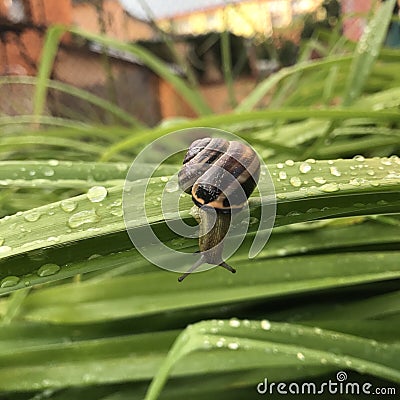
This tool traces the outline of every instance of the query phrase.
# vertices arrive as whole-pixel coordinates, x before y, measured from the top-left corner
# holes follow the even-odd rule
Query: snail
[[[194,141],[190,146],[184,158],[182,168],[178,174],[178,182],[181,189],[192,196],[192,200],[197,207],[193,207],[196,219],[199,223],[199,246],[201,257],[187,272],[178,278],[179,282],[204,263],[220,266],[235,274],[236,270],[229,265],[222,259],[223,241],[228,231],[231,221],[232,214],[243,209],[249,197],[257,185],[260,173],[260,161],[252,148],[239,141],[230,141],[219,138],[203,138]]]

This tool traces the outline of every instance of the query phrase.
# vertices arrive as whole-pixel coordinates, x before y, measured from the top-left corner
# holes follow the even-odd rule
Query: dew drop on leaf
[[[336,168],[338,167],[330,167],[330,173],[334,176],[339,177],[341,176],[341,172]]]
[[[2,288],[5,288],[12,287],[18,284],[20,280],[21,279],[16,276],[10,276],[3,278],[0,284],[1,289]]]
[[[75,210],[77,206],[77,202],[71,199],[68,199],[61,201],[60,206],[63,211],[67,212],[71,212]]]
[[[53,169],[49,168],[45,168],[43,172],[46,177],[50,177],[54,175],[55,173]]]
[[[41,214],[40,212],[36,210],[31,210],[33,211],[29,211],[24,214],[24,219],[29,222],[35,222],[40,219]]]
[[[296,177],[292,177],[290,180],[290,184],[294,187],[300,187],[302,184],[302,182],[300,178]]]
[[[8,253],[10,253],[12,250],[13,249],[9,246],[0,246],[0,256],[5,255]]]
[[[312,168],[311,167],[308,163],[304,162],[305,163],[301,163],[299,167],[299,171],[304,174],[310,171],[311,171]]]
[[[287,166],[293,166],[295,164],[293,160],[289,159],[290,160],[286,160],[285,163]]]
[[[239,344],[236,342],[231,342],[228,344],[228,348],[232,350],[237,350],[239,348]]]
[[[282,171],[280,171],[279,174],[279,179],[283,180],[287,179],[287,175],[286,172]]]
[[[76,228],[81,226],[85,224],[99,222],[100,218],[96,213],[94,209],[90,210],[87,210],[76,213],[72,215],[71,216],[68,221],[68,224],[70,228]]]
[[[392,164],[391,160],[385,157],[386,158],[382,158],[381,160],[381,164],[385,165],[386,166],[391,166]]]
[[[349,182],[350,185],[355,186],[360,186],[361,184],[359,180],[360,179],[355,178],[353,180],[352,178]]]
[[[94,186],[88,190],[87,195],[88,199],[92,202],[95,203],[103,201],[106,197],[108,193],[106,188],[102,186]]]
[[[123,215],[123,211],[121,207],[113,207],[112,209],[111,207],[110,213],[114,216],[118,217],[122,217]]]
[[[271,323],[267,320],[262,320],[261,323],[261,328],[264,330],[270,330],[271,328]]]
[[[360,155],[357,155],[353,157],[354,160],[360,162],[364,162],[365,160],[364,156]]]
[[[42,266],[41,266],[37,272],[37,275],[40,277],[44,277],[54,275],[60,271],[60,266],[56,264],[49,263]]]
[[[300,361],[304,361],[305,359],[305,357],[303,353],[299,352],[298,352],[296,356],[297,356],[297,357]]]
[[[229,324],[231,327],[235,327],[236,328],[240,326],[240,321],[236,318],[232,318],[229,322]]]
[[[172,180],[168,182],[165,189],[167,191],[165,192],[171,193],[175,192],[179,190],[179,185],[177,181]]]
[[[339,191],[339,186],[335,183],[327,183],[329,184],[322,185],[319,189],[323,191],[328,193],[333,192]]]

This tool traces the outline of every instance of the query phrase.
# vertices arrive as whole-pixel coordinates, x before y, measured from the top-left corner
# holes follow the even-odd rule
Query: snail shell
[[[242,209],[256,186],[260,175],[260,161],[252,148],[239,141],[230,141],[219,138],[203,138],[193,142],[184,158],[183,166],[178,175],[179,188],[192,195],[193,203],[199,208],[197,212],[197,218],[200,224],[199,245],[201,256],[198,262],[193,265],[190,270],[179,278],[180,282],[190,273],[204,263],[219,265],[233,272],[236,271],[222,260],[223,240],[229,228],[231,220],[231,213]],[[217,213],[216,217],[211,213],[213,209]]]

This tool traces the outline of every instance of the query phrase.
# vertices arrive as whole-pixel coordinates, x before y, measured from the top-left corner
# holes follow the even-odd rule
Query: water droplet
[[[324,185],[322,184],[326,183],[326,179],[321,176],[315,176],[317,177],[313,178],[313,180],[315,183],[319,183],[320,185]]]
[[[270,330],[271,328],[271,323],[267,320],[262,320],[261,323],[261,328],[264,330]]]
[[[311,171],[312,168],[311,167],[308,163],[304,162],[300,164],[299,169],[300,172],[305,174],[306,173],[310,171]]]
[[[305,357],[303,353],[299,352],[298,351],[297,355],[296,355],[299,360],[304,361],[305,359]]]
[[[379,200],[378,202],[377,200],[377,205],[381,206],[385,206],[389,204],[388,201],[384,200]]]
[[[87,210],[76,213],[71,216],[68,221],[68,224],[70,228],[76,228],[81,226],[85,224],[99,222],[100,218],[96,213],[94,209],[90,210]]]
[[[242,322],[243,326],[249,328],[247,327],[251,327],[251,323],[248,319],[244,319]]]
[[[322,329],[318,327],[315,327],[314,330],[315,333],[319,335],[322,333]]]
[[[295,164],[293,160],[289,159],[290,160],[286,160],[285,163],[287,166],[293,166]]]
[[[358,178],[354,178],[350,180],[349,183],[350,185],[355,186],[360,186],[361,184],[359,179]]]
[[[9,246],[0,246],[0,256],[4,255],[12,251],[12,248]]]
[[[303,182],[299,179],[301,178],[296,177],[292,177],[290,180],[290,184],[295,187],[300,187],[302,183]]]
[[[249,225],[253,225],[258,224],[259,220],[258,218],[254,217],[250,217],[249,220]]]
[[[49,263],[42,266],[41,266],[37,272],[37,275],[40,277],[44,277],[53,275],[59,272],[60,270],[60,266],[56,264]]]
[[[228,344],[228,348],[232,350],[237,350],[239,348],[239,344],[236,342],[231,342]]]
[[[61,239],[58,237],[50,236],[52,237],[48,237],[47,241],[50,242],[57,242]]]
[[[354,160],[360,162],[364,162],[365,160],[364,156],[360,155],[357,155],[353,157]]]
[[[281,193],[279,193],[278,195],[277,193],[277,198],[280,199],[286,199],[286,195]]]
[[[116,163],[117,170],[121,172],[125,172],[127,170],[128,166],[127,164],[122,163],[118,163],[117,165]]]
[[[330,173],[334,176],[339,177],[341,176],[341,172],[336,168],[338,167],[330,167]]]
[[[280,169],[284,168],[284,164],[283,163],[279,163],[276,165],[278,169]]]
[[[175,192],[179,190],[179,186],[178,182],[174,180],[170,180],[167,184],[165,188],[166,192],[171,193]]]
[[[106,197],[108,193],[106,188],[102,186],[94,186],[88,190],[87,195],[88,199],[92,202],[95,203],[103,201]]]
[[[308,159],[305,161],[311,164],[315,164],[316,162],[316,160],[312,158]]]
[[[33,222],[37,221],[41,217],[41,213],[39,211],[35,210],[32,210],[25,213],[24,214],[24,219],[29,222]]]
[[[386,166],[391,166],[392,164],[391,160],[385,157],[386,158],[382,158],[381,160],[381,164],[385,165]]]
[[[223,347],[226,341],[226,339],[225,338],[221,338],[216,342],[216,346],[220,348]]]
[[[335,183],[327,183],[329,184],[322,185],[319,189],[325,192],[334,192],[339,191],[339,186]]]
[[[165,176],[163,176],[160,178],[162,182],[168,182],[169,180],[169,178]]]
[[[280,171],[279,174],[279,179],[285,180],[286,178],[287,180],[287,176],[286,172],[282,171]]]
[[[30,171],[29,172],[30,177],[31,176],[35,176],[36,175],[36,171],[32,170]]]
[[[0,284],[1,289],[2,288],[6,288],[14,286],[18,284],[20,280],[20,278],[16,276],[9,276],[4,278],[3,278]]]
[[[75,210],[77,206],[77,202],[71,199],[68,199],[61,201],[60,206],[63,211],[67,212],[71,212]]]
[[[45,168],[43,172],[46,177],[50,177],[54,175],[55,173],[53,169],[49,168]]]
[[[122,217],[123,215],[123,211],[121,207],[113,207],[112,209],[111,207],[110,213],[115,216],[118,217]]]
[[[49,165],[54,167],[59,165],[59,161],[54,159],[50,160],[48,162]]]
[[[236,328],[240,326],[240,321],[236,318],[232,318],[229,322],[229,324],[231,327],[235,327]]]
[[[368,170],[367,173],[369,176],[374,176],[375,175],[375,171],[373,170]]]

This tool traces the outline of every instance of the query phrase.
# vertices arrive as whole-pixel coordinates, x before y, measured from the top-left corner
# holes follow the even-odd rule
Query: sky
[[[119,0],[123,6],[137,18],[146,19],[146,12],[142,9],[141,3],[145,2],[148,6],[156,18],[162,18],[171,16],[193,10],[198,9],[212,7],[218,5],[242,1],[244,0]]]

